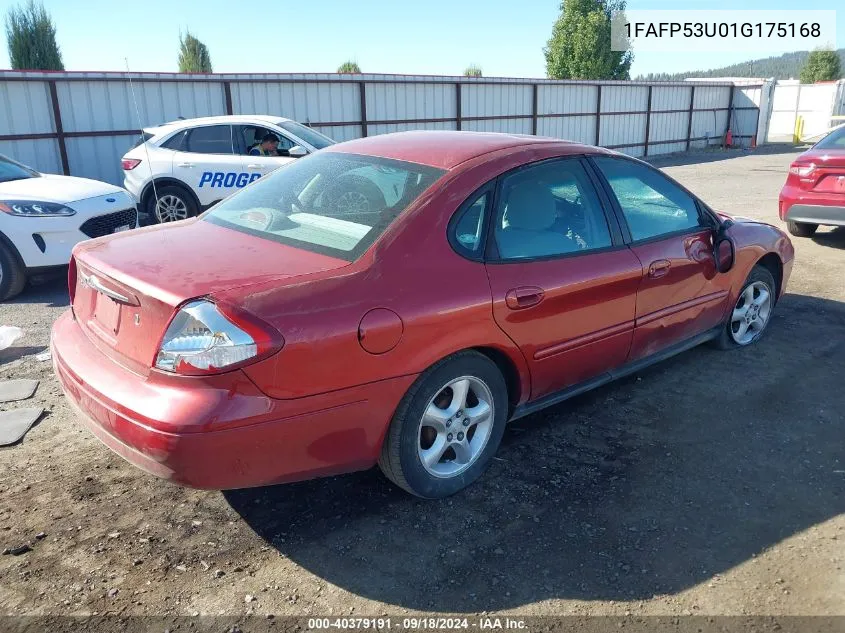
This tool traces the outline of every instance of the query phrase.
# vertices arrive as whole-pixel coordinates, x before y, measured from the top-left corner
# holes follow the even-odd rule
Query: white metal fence
[[[845,114],[845,81],[806,85],[795,81],[778,81],[774,88],[767,138],[769,142],[791,141],[795,130],[796,121],[799,116],[804,120],[804,126],[802,135],[805,139],[815,137],[826,131],[832,124],[831,117]]]
[[[43,172],[63,173],[121,183],[120,158],[145,127],[176,119],[225,114],[273,114],[303,121],[338,141],[410,129],[453,129],[535,134],[562,138],[613,148],[637,156],[661,154],[720,143],[730,124],[735,144],[749,145],[757,136],[761,83],[694,82],[664,83],[564,81],[434,76],[305,74],[265,75],[195,75],[147,73],[57,73],[0,71],[0,151]]]

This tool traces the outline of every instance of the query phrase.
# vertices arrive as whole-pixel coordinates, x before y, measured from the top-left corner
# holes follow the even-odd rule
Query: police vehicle
[[[125,188],[135,196],[141,210],[158,222],[176,221],[193,216],[280,166],[334,143],[331,139],[302,124],[280,117],[257,115],[231,115],[178,120],[156,127],[146,128],[138,142],[122,159]],[[279,138],[278,156],[250,156],[250,150],[258,145],[267,133],[275,134]]]
[[[68,266],[72,249],[78,242],[137,227],[137,212],[135,202],[128,192],[114,185],[83,178],[41,173],[0,154],[0,301],[10,298],[21,292],[28,278],[54,267]]]

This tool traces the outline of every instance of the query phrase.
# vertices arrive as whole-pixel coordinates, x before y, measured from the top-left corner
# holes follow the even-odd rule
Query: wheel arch
[[[480,353],[492,361],[497,367],[502,374],[508,390],[509,410],[508,418],[515,408],[523,399],[523,395],[528,393],[529,386],[526,384],[522,374],[511,356],[503,350],[494,347],[482,346],[470,348],[469,349]]]
[[[781,295],[782,286],[783,280],[783,263],[779,255],[774,252],[768,252],[756,262],[755,266],[761,266],[767,269],[775,280],[776,287],[775,302]]]
[[[23,270],[25,271],[27,267],[19,251],[15,245],[7,235],[2,231],[0,231],[0,244],[7,249],[8,249],[11,254],[18,262]]]
[[[201,210],[202,206],[198,198],[192,188],[184,182],[174,177],[159,177],[152,180],[143,187],[140,198],[140,202],[142,210],[146,211],[151,197],[155,192],[153,185],[155,183],[155,188],[167,186],[175,186],[184,189],[191,197],[198,210]]]

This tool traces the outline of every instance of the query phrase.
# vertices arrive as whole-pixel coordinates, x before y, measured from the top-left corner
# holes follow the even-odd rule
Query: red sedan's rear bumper
[[[269,485],[370,468],[377,460],[383,438],[395,409],[415,375],[285,402],[266,397],[240,370],[207,378],[169,376],[156,372],[142,377],[109,360],[91,343],[68,310],[53,326],[51,344],[55,372],[65,393],[87,427],[108,447],[142,470],[187,486],[209,489],[229,489]]]
[[[845,195],[838,193],[808,191],[786,184],[779,195],[779,216],[781,220],[834,226],[845,226]]]

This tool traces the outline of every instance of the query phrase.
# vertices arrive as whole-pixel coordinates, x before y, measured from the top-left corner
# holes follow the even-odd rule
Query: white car
[[[123,156],[124,186],[136,197],[140,210],[159,222],[181,220],[195,215],[281,165],[333,144],[333,140],[300,123],[280,117],[257,115],[232,115],[179,120],[143,130],[143,138]],[[268,133],[274,133],[279,139],[279,157],[252,156],[248,152]]]
[[[0,154],[0,301],[10,298],[21,292],[29,276],[54,267],[68,265],[73,248],[78,242],[137,227],[138,217],[135,201],[128,192],[116,186],[93,180],[75,177],[39,173]]]

